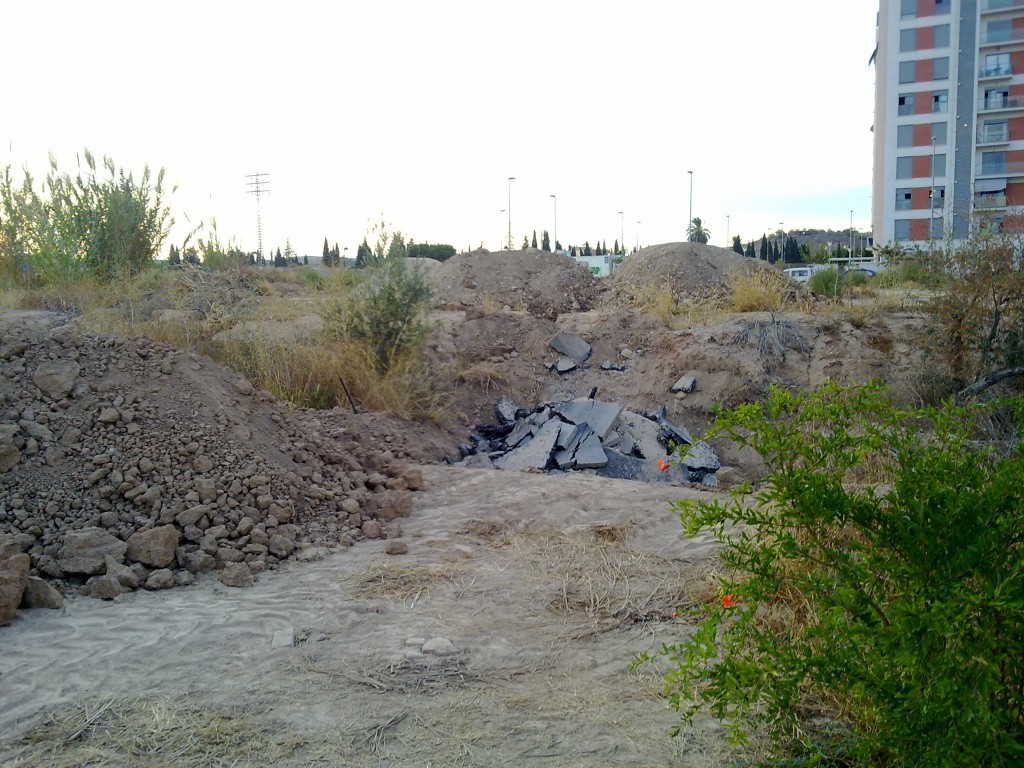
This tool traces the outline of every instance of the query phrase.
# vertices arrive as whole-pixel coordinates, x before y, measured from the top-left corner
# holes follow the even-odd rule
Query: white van
[[[797,267],[787,268],[783,270],[786,275],[797,282],[804,283],[809,282],[811,276],[815,270],[811,267],[803,266],[805,267]]]

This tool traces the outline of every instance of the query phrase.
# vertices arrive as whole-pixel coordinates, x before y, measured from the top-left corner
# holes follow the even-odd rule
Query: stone
[[[75,385],[75,381],[81,370],[79,365],[73,361],[43,361],[39,365],[33,375],[33,382],[46,397],[55,400],[61,400],[67,397],[72,391]]]
[[[165,525],[150,529],[136,532],[128,539],[126,549],[126,556],[128,560],[141,563],[147,566],[157,568],[163,568],[173,563],[180,536],[178,530],[174,525]]]
[[[692,470],[703,470],[707,472],[715,472],[721,468],[721,462],[719,458],[712,448],[705,442],[701,441],[691,446],[687,453],[683,457],[682,463]]]
[[[14,438],[19,435],[20,430],[17,426],[11,425],[0,425],[0,472],[6,472],[18,464],[21,459],[21,450]]]
[[[616,420],[623,411],[622,405],[584,398],[578,399],[556,405],[553,410],[566,421],[578,425],[584,423],[588,424],[601,440],[605,439]]]
[[[216,561],[214,556],[202,550],[185,554],[182,558],[182,565],[188,573],[197,574],[206,573],[214,570],[216,566]]]
[[[382,526],[380,522],[376,520],[368,520],[362,524],[361,529],[364,536],[368,539],[377,539],[381,537],[382,533]]]
[[[601,441],[595,433],[591,431],[578,445],[573,452],[573,468],[579,469],[598,468],[607,465],[607,457],[602,445]]]
[[[295,547],[294,543],[280,534],[276,534],[271,537],[267,546],[270,553],[281,559],[286,558],[291,555]]]
[[[60,592],[48,582],[38,577],[29,576],[26,583],[21,605],[28,609],[42,608],[49,609],[60,609],[63,605],[63,598]]]
[[[417,491],[423,489],[423,475],[421,469],[411,468],[407,468],[402,472],[401,477],[405,482],[407,489],[413,491]]]
[[[105,571],[105,559],[108,555],[118,561],[122,561],[128,545],[102,528],[91,527],[66,532],[57,562],[65,573],[95,575]]]
[[[586,362],[589,358],[592,352],[591,345],[576,335],[562,332],[560,332],[549,340],[549,346],[560,354],[570,358],[579,364]]]
[[[18,550],[10,536],[0,537],[0,627],[13,621],[16,611],[22,602],[28,579],[31,562],[30,556]]]
[[[495,466],[506,471],[520,471],[528,469],[545,469],[551,460],[551,455],[560,431],[560,421],[552,420],[543,425],[537,435],[530,440],[521,444],[514,450],[498,458],[495,462]]]
[[[442,656],[451,656],[458,653],[457,649],[449,639],[442,637],[435,637],[427,640],[422,647],[422,652],[427,655]]]
[[[408,553],[409,547],[406,542],[398,540],[389,540],[386,545],[385,552],[388,555],[403,555]]]
[[[562,356],[555,362],[554,367],[557,373],[562,374],[570,372],[574,370],[579,366],[577,364],[573,359],[566,356]]]
[[[104,424],[115,424],[119,419],[119,414],[116,408],[108,407],[102,409],[97,417],[97,421]]]
[[[105,575],[110,575],[115,577],[124,588],[131,590],[136,589],[141,581],[139,575],[135,573],[132,569],[112,557],[108,556],[104,559],[105,565]]]
[[[620,415],[618,424],[620,429],[633,441],[633,450],[626,450],[623,445],[621,452],[625,454],[637,454],[642,458],[653,460],[662,459],[668,456],[668,449],[658,440],[663,430],[656,422],[642,415],[629,411],[624,410]]]
[[[410,493],[399,491],[387,491],[375,496],[374,500],[377,506],[376,516],[382,523],[405,517],[409,517],[412,513],[412,498]]]
[[[86,583],[85,588],[85,593],[90,597],[107,600],[112,600],[123,594],[124,590],[121,584],[115,576],[105,574],[91,577]]]
[[[293,627],[286,627],[286,628],[275,631],[272,637],[271,643],[271,647],[278,648],[292,647],[295,643],[295,635]]]
[[[488,455],[484,454],[475,454],[468,457],[458,465],[469,468],[484,469],[494,469],[495,467],[494,463]]]
[[[694,376],[690,375],[683,375],[671,386],[671,392],[691,394],[696,388],[696,380]]]
[[[243,588],[251,586],[254,582],[253,574],[248,565],[244,563],[229,563],[220,571],[219,578],[221,583],[228,587]]]
[[[144,587],[148,590],[158,590],[169,589],[175,586],[176,582],[174,574],[170,569],[162,568],[152,572],[146,580]]]
[[[495,411],[500,423],[505,424],[513,423],[516,419],[516,415],[520,408],[511,397],[506,395],[499,399],[495,407]]]
[[[198,521],[209,513],[209,507],[205,505],[198,505],[189,508],[181,512],[175,517],[175,521],[183,528],[190,526],[195,526]]]
[[[605,359],[600,365],[600,369],[607,371],[613,371],[622,372],[626,370],[626,367],[620,364],[612,362],[611,360]]]

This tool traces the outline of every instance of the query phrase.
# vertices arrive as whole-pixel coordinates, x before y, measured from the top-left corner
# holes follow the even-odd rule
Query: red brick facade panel
[[[1018,51],[1011,52],[1010,57],[1012,71],[1015,73],[1020,73],[1024,72],[1024,50]]]
[[[910,224],[910,239],[913,240],[923,241],[928,239],[928,219],[913,219]]]
[[[927,210],[929,201],[930,187],[919,187],[911,190],[911,209],[916,210]]]
[[[1011,183],[1007,185],[1007,206],[1016,207],[1024,206],[1024,183]]]
[[[931,142],[931,124],[917,124],[913,126],[913,146],[930,146]]]
[[[934,38],[934,28],[930,27],[922,27],[917,30],[916,39],[916,50],[923,50],[930,49],[935,47]]]
[[[1008,123],[1009,139],[1012,141],[1024,140],[1024,118],[1018,118],[1009,118]]]
[[[921,178],[930,177],[931,173],[931,155],[923,155],[921,156],[916,156],[912,158],[912,178]]]
[[[915,75],[914,73],[915,82],[925,82],[933,79],[933,60],[919,60],[915,62]]]

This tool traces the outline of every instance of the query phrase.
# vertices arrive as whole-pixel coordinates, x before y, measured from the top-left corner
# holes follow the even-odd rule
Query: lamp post
[[[511,229],[511,181],[515,180],[515,177],[508,177],[508,206],[507,210],[508,216],[508,233],[507,248],[510,252],[513,247]]]
[[[849,262],[852,267],[853,261],[853,211],[851,208],[850,213],[850,219],[849,242]]]
[[[501,250],[504,244],[501,242],[503,238],[499,238],[499,250]],[[498,212],[500,213],[504,213],[508,210],[506,209],[502,209]]]
[[[636,242],[636,249],[638,252],[639,248],[639,228],[642,222],[639,219],[636,223],[637,227]]]
[[[553,194],[549,195],[553,200],[554,212],[554,221],[553,234],[554,234],[552,246],[553,252],[558,253],[557,224],[557,196]]]
[[[929,196],[929,220],[928,224],[929,232],[929,256],[933,257],[933,236],[935,189],[935,169],[936,155],[935,151],[936,141],[934,134],[931,138],[931,184]]]
[[[622,249],[623,253],[625,253],[624,233],[624,212],[622,211],[617,212],[620,216],[620,237],[619,242]]]
[[[688,173],[690,178],[689,201],[689,217],[687,223],[687,235],[693,220],[692,213],[692,206],[693,184],[693,172],[691,169]]]

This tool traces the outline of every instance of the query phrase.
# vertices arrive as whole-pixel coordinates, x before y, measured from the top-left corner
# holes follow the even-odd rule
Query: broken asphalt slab
[[[591,345],[579,337],[568,333],[560,332],[549,340],[549,346],[561,354],[572,359],[578,364],[582,364],[588,360],[592,352]]]

